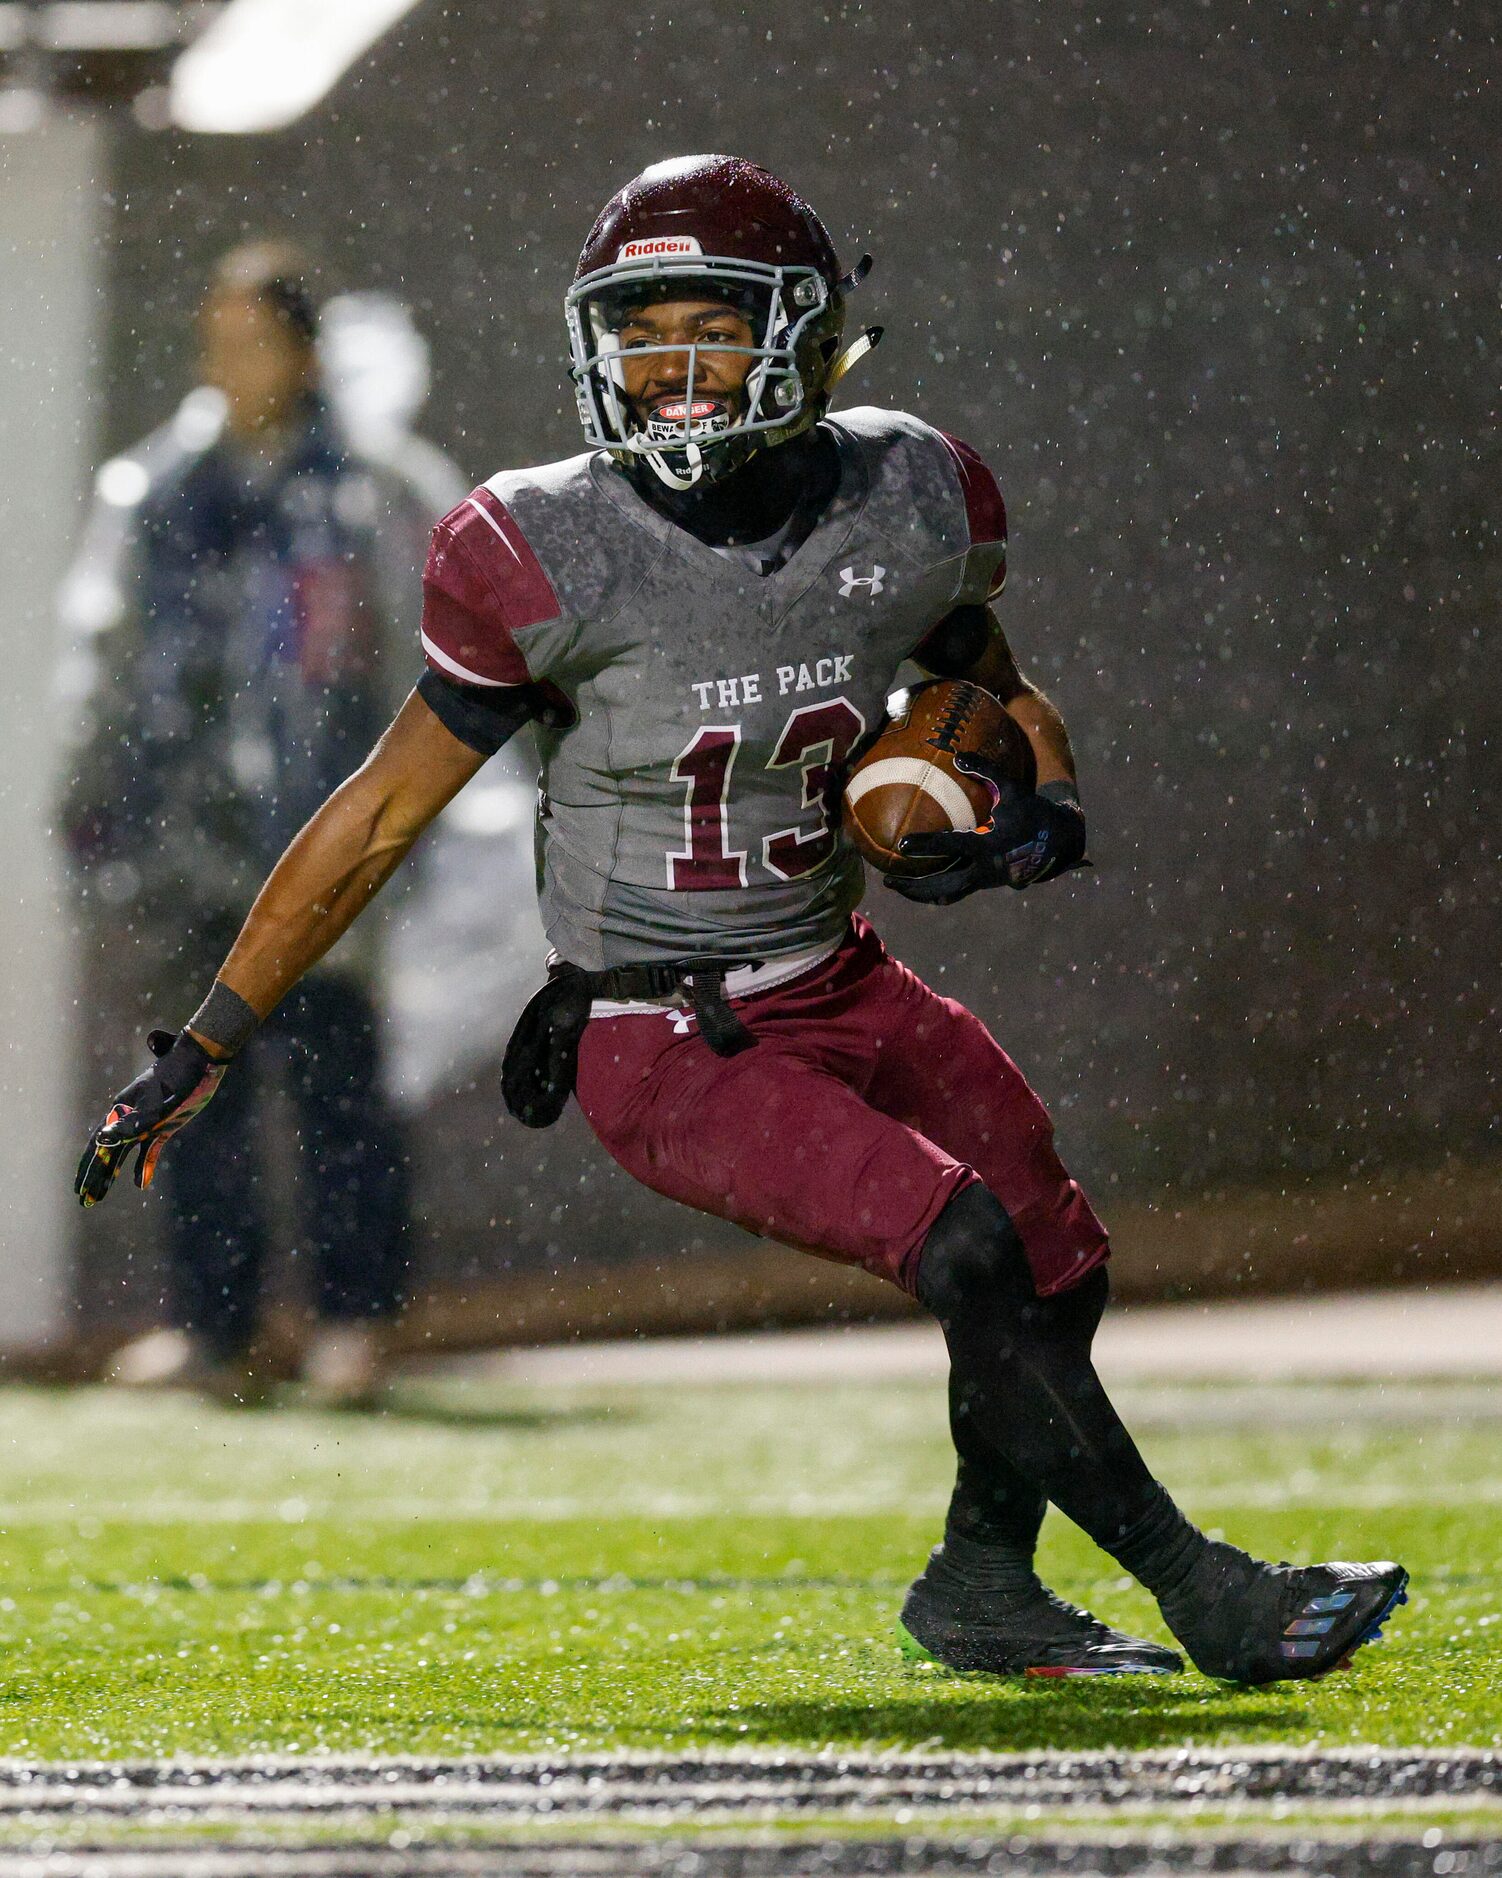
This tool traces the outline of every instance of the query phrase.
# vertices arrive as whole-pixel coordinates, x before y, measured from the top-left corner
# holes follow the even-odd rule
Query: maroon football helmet
[[[588,442],[623,461],[644,457],[663,481],[675,489],[721,479],[758,448],[778,444],[813,425],[827,408],[829,392],[845,364],[875,341],[870,337],[840,358],[846,294],[870,266],[868,256],[851,275],[842,275],[829,235],[814,211],[782,180],[746,160],[720,155],[678,157],[653,166],[627,184],[601,211],[585,243],[566,305],[577,404]],[[748,316],[757,344],[704,346],[705,351],[746,356],[750,365],[738,410],[694,392],[699,346],[646,346],[632,350],[688,353],[687,388],[682,400],[642,419],[624,395],[619,332],[626,314],[646,303],[704,297],[725,300]]]

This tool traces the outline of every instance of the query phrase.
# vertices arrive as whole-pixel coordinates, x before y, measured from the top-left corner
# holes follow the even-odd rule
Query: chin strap
[[[830,395],[850,369],[872,351],[882,340],[884,329],[879,326],[872,326],[863,330],[855,340],[840,354],[831,367],[825,382],[825,396]],[[862,284],[873,267],[873,256],[864,253],[854,267],[839,280],[838,291],[848,295]]]
[[[871,254],[863,254],[858,262],[838,281],[838,291],[847,294],[862,284],[871,271],[874,263]]]
[[[840,381],[853,366],[875,349],[883,337],[884,328],[876,325],[863,330],[856,340],[841,353],[832,366],[826,380],[826,393],[832,393]]]
[[[703,452],[697,444],[689,442],[681,452],[687,464],[687,474],[680,474],[670,466],[666,452],[654,451],[646,453],[646,460],[662,482],[673,490],[684,491],[696,486],[703,474]]]

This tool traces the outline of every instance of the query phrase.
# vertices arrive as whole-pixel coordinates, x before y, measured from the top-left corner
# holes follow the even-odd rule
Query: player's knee
[[[1021,1310],[1038,1303],[1024,1246],[1006,1209],[984,1185],[976,1181],[956,1194],[947,1204],[927,1234],[919,1261],[916,1286],[918,1298],[943,1324],[972,1316],[978,1309],[993,1310],[1003,1300]]]

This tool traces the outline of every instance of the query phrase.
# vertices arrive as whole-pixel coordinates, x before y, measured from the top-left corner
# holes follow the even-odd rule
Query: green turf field
[[[1355,1670],[1317,1685],[1239,1692],[1197,1677],[1012,1684],[904,1664],[890,1640],[901,1593],[936,1534],[949,1480],[941,1388],[893,1383],[548,1391],[467,1384],[408,1384],[377,1417],[226,1411],[186,1400],[6,1389],[0,1494],[0,1755],[77,1758],[279,1750],[456,1753],[637,1747],[874,1745],[1009,1749],[1237,1743],[1502,1744],[1502,1404],[1488,1387],[1122,1391],[1149,1458],[1202,1522],[1278,1558],[1399,1556],[1414,1572],[1414,1599]],[[1113,1620],[1160,1635],[1150,1602],[1089,1544],[1051,1517],[1044,1566],[1058,1587]]]

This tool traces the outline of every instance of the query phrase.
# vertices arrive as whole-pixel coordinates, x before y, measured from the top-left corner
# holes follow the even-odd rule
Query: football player
[[[586,454],[493,477],[436,526],[425,576],[425,673],[367,762],[320,809],[276,866],[206,1000],[179,1033],[153,1033],[154,1064],[118,1097],[82,1159],[77,1187],[86,1205],[102,1198],[134,1148],[145,1182],[166,1139],[208,1100],[237,1050],[364,907],[436,814],[520,725],[534,722],[543,760],[538,830],[542,909],[555,956],[506,1053],[504,1095],[521,1120],[545,1126],[573,1092],[606,1151],[649,1187],[756,1232],[878,1273],[923,1302],[947,1337],[958,1474],[943,1537],[903,1604],[904,1647],[960,1669],[1012,1673],[1171,1672],[1183,1666],[1172,1650],[1121,1634],[1047,1591],[1032,1568],[1042,1513],[1051,1501],[1156,1595],[1169,1628],[1205,1673],[1248,1684],[1321,1675],[1374,1635],[1407,1582],[1398,1564],[1271,1566],[1196,1530],[1149,1472],[1091,1367],[1091,1341],[1107,1296],[1107,1235],[1056,1154],[1043,1105],[979,1020],[893,959],[857,908],[865,881],[837,818],[840,766],[875,727],[903,660],[990,687],[1029,736],[1038,760],[1035,794],[993,778],[994,814],[977,832],[920,839],[945,871],[887,886],[938,905],[990,887],[1034,888],[1083,862],[1087,833],[1060,715],[1021,674],[994,615],[1006,558],[1002,497],[978,455],[912,415],[873,407],[828,414],[830,390],[873,331],[842,352],[846,299],[869,263],[844,273],[821,221],[788,186],[751,163],[715,155],[656,164],[606,204],[586,243],[565,306]]]

